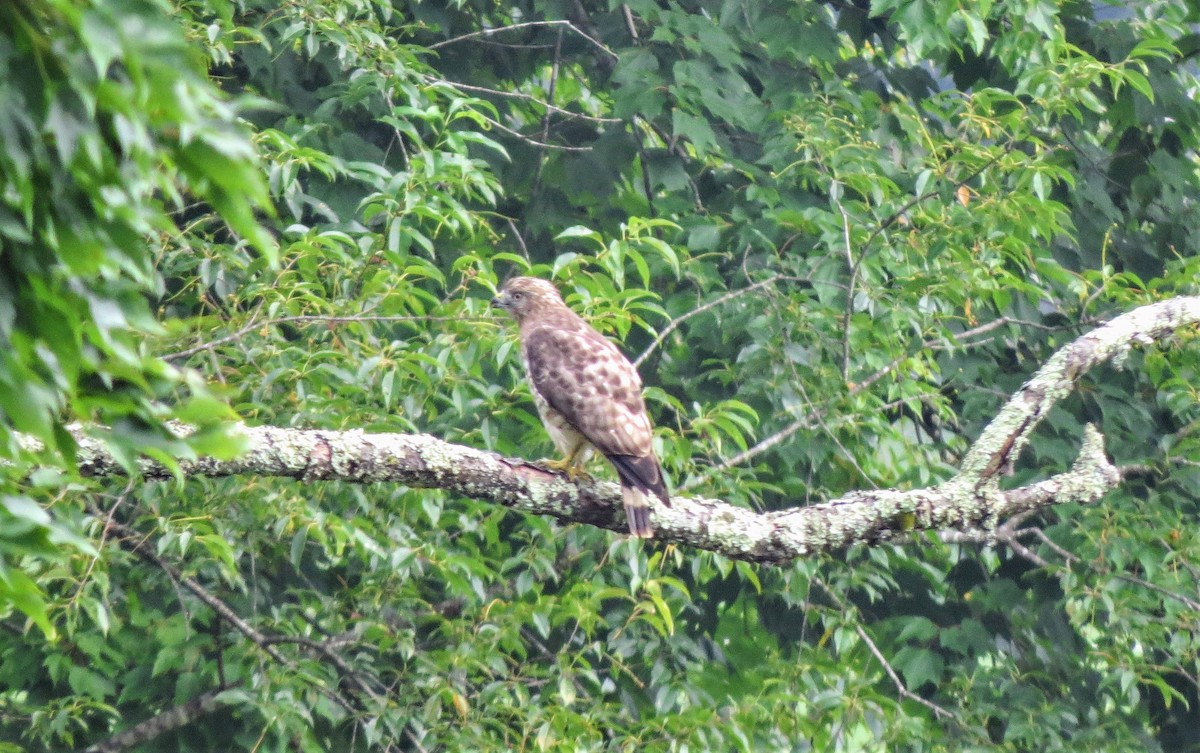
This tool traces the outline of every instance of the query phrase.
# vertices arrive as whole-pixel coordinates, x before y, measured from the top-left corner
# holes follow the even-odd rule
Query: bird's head
[[[506,282],[496,297],[492,299],[491,304],[508,312],[517,322],[521,322],[536,312],[546,310],[550,307],[564,307],[563,299],[557,289],[550,282],[530,277],[517,277]]]

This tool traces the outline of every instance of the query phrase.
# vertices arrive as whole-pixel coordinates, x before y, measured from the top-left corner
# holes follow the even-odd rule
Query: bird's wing
[[[594,446],[605,456],[628,455],[639,457],[652,454],[652,430],[641,393],[641,381],[635,369],[611,342],[590,328],[564,328],[542,324],[523,334],[522,345],[532,387]]]

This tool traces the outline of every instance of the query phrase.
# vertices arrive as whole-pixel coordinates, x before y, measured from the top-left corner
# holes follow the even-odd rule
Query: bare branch
[[[1200,601],[1191,598],[1139,577],[1125,573],[1112,571],[1108,568],[1092,566],[1092,569],[1101,574],[1105,574],[1128,583],[1154,591],[1164,596],[1178,601],[1190,609],[1200,611]],[[1080,562],[1080,558],[1064,549],[1052,540],[1040,529],[1035,529],[1037,535],[1043,543],[1055,551],[1068,563],[1075,564]]]
[[[178,352],[162,355],[164,360],[175,360],[187,357],[206,350],[211,350],[222,345],[238,340],[254,330],[286,324],[312,323],[316,322],[329,324],[360,323],[433,322],[443,321],[454,322],[462,321],[461,317],[446,317],[423,315],[291,315],[260,321],[253,321],[234,332],[211,341]]]
[[[861,624],[855,624],[856,632],[866,645],[871,653],[880,663],[896,688],[897,692],[900,696],[914,701],[930,709],[937,717],[957,719],[955,715],[943,707],[924,698],[908,689],[896,671],[886,659]]]
[[[842,218],[844,251],[849,272],[848,278],[842,337],[842,376],[844,381],[849,381],[850,367],[850,343],[851,327],[854,310],[855,289],[859,272],[867,251],[856,260],[853,251],[849,216],[838,197],[838,192],[830,192],[835,204]]]
[[[521,233],[512,218],[506,216],[504,217],[509,227],[511,232],[518,242],[524,259],[532,266],[532,262],[530,253],[526,243]]]
[[[1016,534],[1011,532],[997,538],[1007,545],[1019,556],[1038,567],[1048,567],[1050,563],[1024,544],[1020,542]]]
[[[461,35],[428,46],[429,49],[438,49],[459,42],[482,37],[486,37],[501,33],[525,28],[548,27],[565,27],[590,43],[595,47],[615,60],[619,59],[618,55],[606,46],[584,32],[567,20],[553,20],[549,21],[533,21],[513,24]]]
[[[1040,539],[1042,543],[1059,555],[1063,560],[1069,564],[1077,561],[1078,557],[1049,538],[1041,528],[1035,527],[1031,529],[1033,534]]]
[[[861,621],[856,621],[855,630],[860,638],[866,645],[873,656],[879,661],[885,672],[892,681],[900,697],[912,700],[930,709],[938,717],[959,721],[957,716],[943,707],[924,698],[908,689],[896,671],[880,650],[875,642],[861,625]],[[820,578],[813,579],[843,613],[849,613],[852,609],[843,599],[838,596],[837,592]]]
[[[547,102],[552,102],[556,96],[557,84],[560,71],[562,38],[562,29],[560,28],[557,33],[552,62],[550,79],[546,91]],[[543,148],[538,150],[538,158],[530,190],[531,203],[535,203],[540,196],[544,166],[546,161],[546,152]],[[551,119],[551,112],[547,109],[543,114],[541,125],[540,141],[544,144],[549,142]]]
[[[431,76],[426,76],[422,78],[429,82],[443,84],[459,90],[530,102],[545,108],[549,111],[559,114],[565,117],[604,124],[619,124],[625,122],[621,119],[601,117],[570,111],[528,94],[521,92],[504,91],[436,78]]]
[[[623,2],[621,9],[626,25],[627,29],[634,44],[636,45],[640,43],[640,38],[632,12],[628,4]]]
[[[1200,612],[1200,601],[1193,599],[1142,578],[1124,573],[1112,573],[1113,577],[1143,588],[1154,591],[1164,596],[1178,601],[1190,609],[1196,611]]]
[[[109,519],[105,526],[117,535],[113,538],[121,547],[161,570],[174,583],[191,592],[195,597],[208,606],[222,619],[280,665],[296,670],[296,664],[277,650],[276,644],[289,643],[302,646],[318,654],[335,667],[352,690],[362,696],[377,702],[383,698],[382,693],[373,689],[335,650],[342,641],[318,641],[300,636],[266,635],[241,617],[227,604],[193,578],[185,576],[165,559],[153,551],[142,534],[126,525]],[[219,704],[216,690],[180,706],[151,718],[89,749],[98,753],[116,753],[144,743],[156,737],[189,724],[197,718],[214,710]],[[360,714],[356,696],[314,684],[314,689],[332,702],[353,715]],[[412,729],[405,727],[405,737],[420,749],[420,743]]]
[[[486,116],[482,116],[490,125],[531,146],[540,148],[551,149],[567,152],[589,152],[593,151],[592,147],[578,147],[546,143],[525,135],[514,129],[508,127],[496,120]]]
[[[780,280],[781,275],[772,275],[772,276],[743,288],[726,293],[670,321],[640,355],[633,362],[634,367],[639,367],[654,350],[658,348],[667,337],[684,322],[691,318],[744,295],[774,283]]]

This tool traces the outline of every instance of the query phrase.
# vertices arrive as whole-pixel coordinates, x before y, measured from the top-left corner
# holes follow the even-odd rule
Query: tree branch
[[[364,710],[360,698],[380,703],[383,693],[375,690],[338,654],[336,641],[316,641],[303,636],[269,635],[258,630],[226,603],[204,587],[195,579],[184,575],[146,544],[145,538],[135,529],[110,519],[106,524],[106,533],[111,530],[118,545],[158,568],[174,583],[186,589],[278,664],[297,671],[296,663],[278,651],[277,644],[290,643],[301,646],[319,655],[335,667],[340,674],[341,681],[349,686],[349,691],[313,684],[316,691],[352,715],[361,715]],[[168,732],[184,727],[221,706],[220,690],[214,690],[141,722],[88,749],[84,753],[116,753],[140,745]],[[409,727],[405,727],[404,735],[418,750],[422,749],[416,733]],[[396,748],[389,744],[383,750],[392,751]]]
[[[671,507],[653,511],[658,539],[714,551],[739,560],[778,563],[863,542],[877,542],[911,530],[990,530],[1012,515],[1064,502],[1093,503],[1121,482],[1121,475],[1104,455],[1102,435],[1088,425],[1079,455],[1071,470],[1017,489],[1000,490],[999,477],[1010,470],[1035,426],[1057,401],[1071,392],[1083,372],[1109,359],[1125,355],[1131,347],[1161,339],[1180,327],[1200,322],[1200,297],[1180,297],[1140,308],[1117,318],[1061,349],[1008,401],[967,454],[957,476],[928,489],[855,491],[827,503],[760,514],[713,499],[675,497]],[[240,457],[227,461],[205,458],[182,463],[183,474],[201,476],[279,476],[311,481],[334,480],[353,483],[397,483],[416,488],[435,488],[519,510],[620,531],[626,528],[618,486],[602,481],[573,482],[528,462],[445,442],[433,436],[239,426],[247,448]],[[81,473],[97,476],[125,473],[101,443],[76,426]],[[137,470],[148,479],[170,477],[166,468],[147,460]]]
[[[200,695],[184,703],[166,710],[111,737],[86,749],[83,753],[120,753],[153,740],[162,735],[188,725],[199,718],[213,712],[223,704],[218,695],[221,691],[215,690]]]
[[[720,473],[749,461],[785,441],[797,432],[821,423],[823,410],[801,416],[747,449],[718,463],[706,471],[708,475]],[[941,337],[932,337],[921,343],[920,348],[927,350],[948,350],[952,348],[964,349],[979,346],[989,341],[971,339],[1005,325],[1012,324],[1050,331],[1074,328],[1074,325],[1058,327],[1007,317],[1002,317],[990,322],[956,334],[952,344],[947,344]],[[850,383],[845,396],[852,396],[869,388],[901,366],[913,356],[907,353],[894,358],[891,362],[867,377]]]
[[[551,20],[549,21],[533,21],[518,23],[500,27],[486,29],[461,35],[429,45],[427,49],[436,49],[466,40],[489,36],[505,32],[528,28],[564,27],[581,37],[607,55],[616,60],[619,56],[605,45],[582,31],[568,20]]]
[[[751,284],[744,288],[730,291],[691,310],[670,321],[658,334],[650,344],[633,362],[634,367],[639,367],[663,342],[668,336],[684,322],[691,318],[724,304],[732,300],[766,286],[774,284],[781,279],[782,275],[773,275],[765,279]]]
[[[547,110],[571,119],[583,120],[603,124],[617,124],[624,123],[624,119],[595,116],[584,113],[571,111],[554,105],[547,101],[522,92],[513,92],[494,89],[428,76],[422,76],[422,80],[432,83],[443,84],[465,92],[473,92],[493,96],[530,102]]]

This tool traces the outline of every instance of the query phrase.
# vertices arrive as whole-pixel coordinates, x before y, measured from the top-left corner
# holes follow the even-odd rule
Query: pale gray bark
[[[1116,318],[1058,351],[1005,405],[968,452],[957,475],[936,487],[906,491],[857,491],[823,504],[762,513],[699,497],[674,497],[671,508],[658,507],[653,515],[657,539],[715,551],[737,559],[777,563],[862,542],[883,541],[908,530],[989,531],[1009,516],[1054,504],[1094,502],[1119,484],[1122,477],[1105,456],[1101,434],[1089,425],[1077,460],[1071,470],[1017,489],[1001,490],[998,480],[1010,470],[1036,425],[1057,401],[1071,392],[1080,376],[1099,363],[1124,356],[1130,348],[1163,339],[1177,329],[1200,321],[1200,297],[1181,297],[1143,307]],[[528,512],[620,531],[626,530],[618,486],[600,481],[573,483],[528,462],[449,443],[432,436],[240,426],[248,449],[235,460],[203,459],[182,464],[185,476],[286,476],[306,481],[333,480],[355,483],[389,483],[442,490]],[[102,445],[79,432],[81,469],[90,476],[124,473]],[[168,476],[162,467],[146,461],[141,472],[149,478]]]

